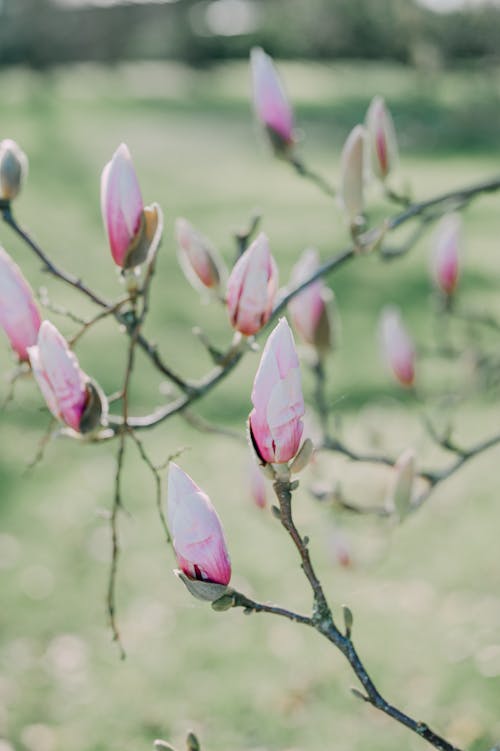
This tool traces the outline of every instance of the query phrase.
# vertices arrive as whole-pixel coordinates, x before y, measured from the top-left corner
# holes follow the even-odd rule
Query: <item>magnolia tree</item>
[[[121,506],[121,480],[127,442],[133,442],[156,481],[159,516],[177,560],[177,575],[192,596],[208,602],[216,612],[240,607],[247,613],[266,613],[312,629],[343,654],[360,683],[354,694],[442,751],[454,751],[453,743],[385,699],[375,685],[352,640],[353,614],[346,605],[335,618],[315,565],[308,538],[295,526],[292,499],[300,474],[318,452],[336,452],[359,464],[387,464],[392,474],[391,490],[384,506],[358,506],[346,498],[338,487],[329,490],[332,502],[349,512],[368,512],[398,520],[416,512],[436,488],[470,460],[500,442],[500,432],[470,446],[458,446],[448,433],[440,435],[428,419],[429,436],[450,454],[449,464],[423,469],[411,445],[399,456],[360,452],[343,441],[330,420],[332,407],[325,394],[325,363],[334,343],[337,313],[325,279],[349,262],[362,264],[366,253],[378,254],[382,260],[400,258],[410,251],[428,225],[436,222],[431,272],[441,313],[493,328],[499,326],[491,317],[462,311],[455,302],[460,269],[461,223],[459,212],[479,195],[500,189],[499,177],[417,203],[399,191],[392,182],[399,155],[392,118],[383,100],[376,96],[368,107],[365,124],[356,124],[343,147],[338,190],[306,165],[298,155],[293,113],[271,58],[260,48],[251,53],[254,107],[276,156],[331,197],[337,194],[346,216],[350,241],[344,252],[322,260],[315,249],[307,249],[296,261],[288,287],[279,288],[277,267],[267,235],[257,232],[257,220],[238,239],[238,259],[229,273],[212,245],[185,218],[177,218],[175,228],[180,266],[193,287],[227,309],[227,319],[234,332],[229,348],[219,352],[200,334],[214,362],[213,368],[197,381],[179,375],[143,333],[149,309],[151,287],[163,230],[162,212],[158,205],[145,206],[129,150],[121,143],[101,174],[102,213],[112,257],[121,272],[126,293],[111,301],[59,266],[16,220],[13,206],[27,174],[27,158],[15,142],[7,139],[0,143],[0,208],[5,224],[36,254],[44,270],[95,304],[95,316],[84,321],[73,339],[67,342],[52,322],[44,317],[20,268],[4,249],[0,249],[0,324],[8,338],[18,365],[11,377],[11,390],[20,374],[30,374],[53,418],[49,432],[72,440],[102,444],[103,452],[117,444],[115,488],[110,518],[112,553],[107,602],[111,632],[122,650],[115,607],[115,581],[119,556],[118,517]],[[310,585],[312,604],[310,613],[297,613],[283,605],[257,601],[231,587],[231,563],[221,520],[203,488],[204,478],[187,476],[180,463],[169,462],[165,512],[162,486],[164,471],[152,462],[141,439],[141,431],[158,426],[216,389],[249,351],[258,348],[257,341],[264,343],[253,385],[247,431],[254,467],[249,481],[257,504],[266,507],[266,476],[276,498],[269,506],[296,550],[302,574]],[[118,397],[110,400],[92,377],[83,370],[72,348],[77,340],[109,316],[117,322],[117,336],[128,336],[128,354]],[[419,357],[430,356],[412,340],[401,309],[386,306],[381,313],[378,329],[380,348],[389,371],[402,389],[415,390]],[[152,366],[177,392],[151,414],[133,415],[129,392],[137,348],[143,351]],[[287,314],[300,341],[305,344],[315,380],[314,405],[320,430],[314,441],[305,432],[300,362]],[[395,209],[374,226],[368,222],[365,203],[367,181],[377,181]],[[413,225],[407,241],[397,248],[388,243],[391,232],[405,224]],[[453,357],[457,353],[444,341],[440,355]],[[188,735],[188,749],[199,748],[196,737]],[[349,551],[343,548],[338,555],[348,563]],[[158,748],[168,748],[166,741],[157,741]]]

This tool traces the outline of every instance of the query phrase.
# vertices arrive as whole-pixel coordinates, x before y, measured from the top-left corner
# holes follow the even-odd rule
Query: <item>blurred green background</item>
[[[424,743],[351,696],[352,677],[340,656],[311,631],[268,616],[245,616],[239,611],[218,614],[192,599],[172,575],[173,559],[164,541],[155,507],[154,484],[132,445],[127,449],[118,582],[118,620],[128,658],[122,662],[107,630],[105,599],[111,547],[107,516],[112,500],[116,445],[86,446],[59,439],[50,443],[42,463],[27,472],[49,420],[36,387],[27,379],[17,384],[14,401],[0,414],[0,588],[0,751],[138,751],[160,736],[181,747],[187,729],[196,729],[205,749],[419,749]],[[233,234],[259,209],[284,283],[301,250],[314,244],[324,259],[349,243],[344,219],[337,205],[269,155],[255,128],[249,103],[249,78],[246,60],[220,61],[229,53],[196,54],[197,68],[185,59],[116,60],[112,67],[98,66],[99,54],[78,57],[79,65],[34,64],[26,49],[0,73],[0,137],[16,138],[30,158],[30,176],[15,208],[18,218],[56,260],[110,297],[123,293],[100,224],[99,173],[121,140],[131,149],[145,200],[161,202],[166,226],[146,333],[160,344],[165,359],[187,376],[201,375],[211,366],[191,327],[201,325],[213,342],[224,347],[232,338],[223,309],[202,303],[184,279],[176,261],[172,227],[177,216],[185,216],[217,245],[230,265],[236,255]],[[383,502],[391,478],[386,470],[349,464],[337,456],[320,456],[303,476],[295,504],[298,526],[311,537],[311,549],[336,613],[344,601],[354,610],[357,648],[386,698],[465,748],[487,749],[499,741],[500,635],[498,449],[486,454],[440,488],[420,512],[402,525],[342,515],[310,498],[311,485],[341,483],[350,499],[369,505]],[[354,39],[342,60],[306,52],[315,45],[311,30],[304,34],[304,50],[286,29],[269,40],[290,59],[278,63],[296,110],[304,159],[336,183],[340,148],[353,124],[362,120],[372,95],[384,95],[395,117],[402,155],[399,181],[420,199],[495,174],[500,152],[499,70],[485,48],[470,60],[449,55],[437,44],[425,55],[388,54],[389,59],[356,60]],[[391,265],[364,256],[331,278],[343,327],[338,349],[328,362],[328,395],[347,440],[358,448],[381,448],[394,455],[413,445],[423,466],[445,465],[448,456],[432,447],[421,423],[422,406],[391,383],[379,359],[375,335],[378,312],[388,301],[402,306],[408,326],[421,343],[431,346],[440,330],[427,267],[432,237],[428,232],[410,255]],[[186,446],[179,462],[210,495],[224,522],[237,589],[306,612],[311,601],[292,548],[270,513],[254,507],[248,493],[248,449],[229,439],[199,434],[178,416],[143,438],[155,462]],[[486,389],[477,372],[477,347],[498,354],[498,336],[454,326],[451,337],[463,354],[453,362],[421,362],[418,387],[440,428],[453,419],[457,440],[467,445],[499,429],[498,391]],[[459,301],[467,308],[500,316],[499,199],[495,195],[479,199],[465,212],[465,249]],[[114,325],[105,321],[76,346],[81,364],[110,394],[121,386],[127,344]],[[249,353],[238,369],[194,410],[211,420],[243,432],[258,355]],[[42,273],[27,249],[2,224],[0,242],[17,260],[35,289],[46,286],[51,302],[88,316],[93,310],[70,290]],[[139,355],[132,390],[132,413],[143,414],[164,401],[164,385]],[[237,43],[230,56],[245,57],[252,42],[267,42],[256,33],[206,37],[214,47]],[[416,6],[401,3],[408,13],[454,28],[457,16],[433,16]],[[369,212],[374,219],[392,211],[372,185]],[[5,18],[19,18],[3,0],[0,53],[6,61]],[[336,552],[341,541],[350,547],[351,567],[339,566]],[[68,337],[77,329],[66,317],[47,313]],[[161,6],[114,7],[112,12],[148,14]],[[13,367],[2,338],[0,361],[4,375]],[[304,360],[305,398],[311,399],[312,383]]]

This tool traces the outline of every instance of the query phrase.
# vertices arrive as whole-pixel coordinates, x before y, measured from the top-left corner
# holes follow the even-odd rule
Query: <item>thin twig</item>
[[[293,520],[291,506],[292,497],[291,486],[288,480],[277,477],[274,483],[274,489],[280,505],[281,519],[282,524],[289,534],[300,556],[301,566],[314,594],[314,604],[312,624],[306,620],[307,625],[311,625],[338,648],[346,658],[367,694],[361,698],[384,713],[410,729],[440,751],[459,751],[454,745],[437,734],[424,723],[415,720],[385,700],[376,687],[355,649],[350,633],[342,634],[335,623],[321,584],[312,564],[308,549],[308,541],[301,536]]]

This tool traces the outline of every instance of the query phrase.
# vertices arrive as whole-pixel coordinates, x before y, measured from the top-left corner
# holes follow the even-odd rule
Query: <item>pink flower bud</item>
[[[178,256],[181,267],[186,277],[195,289],[205,288],[218,289],[221,279],[221,262],[217,257],[215,251],[205,239],[196,230],[188,221],[182,218],[177,218],[175,225],[175,231],[178,247]]]
[[[70,350],[66,341],[53,324],[46,320],[41,325],[39,331],[37,345],[29,347],[28,351],[33,373],[45,399],[48,407],[54,416],[79,433],[81,429],[80,425],[91,393],[88,376],[80,369],[78,361],[74,353]]]
[[[379,180],[384,180],[397,163],[398,153],[396,134],[392,117],[385,104],[384,99],[376,95],[371,102],[367,113],[366,122],[370,153],[370,159],[373,173]]]
[[[41,321],[40,315],[34,300],[32,289],[24,277],[20,269],[1,246],[0,249],[0,325],[6,333],[13,349],[18,355],[21,362],[29,359],[27,348],[36,343]]]
[[[250,58],[252,77],[254,105],[257,117],[267,130],[272,144],[277,152],[283,152],[294,143],[293,130],[293,113],[281,82],[272,60],[261,48],[256,47],[251,50]]]
[[[9,201],[14,199],[19,193],[28,171],[28,161],[26,156],[14,140],[6,139],[0,142],[0,199]]]
[[[365,131],[362,125],[356,125],[349,135],[344,145],[341,156],[341,199],[345,210],[352,225],[362,215],[364,210],[363,183]]]
[[[291,330],[285,318],[281,319],[267,340],[255,378],[251,398],[254,407],[249,417],[250,434],[255,451],[262,462],[277,463],[285,463],[294,457],[299,448],[303,430],[302,417],[305,411],[301,385],[301,377],[299,363]]]
[[[260,233],[238,260],[229,277],[227,287],[227,303],[231,324],[235,329],[248,336],[257,333],[269,319],[271,314],[278,284],[278,273],[276,265],[269,248],[268,238],[264,233]]]
[[[402,520],[407,514],[411,505],[415,480],[415,465],[416,461],[415,452],[411,449],[407,449],[398,459],[394,466],[394,473],[392,485],[389,495],[388,502],[389,507],[395,509]]]
[[[328,307],[328,301],[333,297],[321,278],[309,285],[289,302],[288,306],[294,327],[305,342],[313,346],[320,352],[328,351],[331,347],[331,337],[332,333]],[[292,270],[290,283],[292,287],[299,285],[311,276],[319,268],[319,255],[316,249],[306,249]]]
[[[396,379],[403,385],[409,387],[413,386],[415,375],[415,352],[413,342],[404,325],[398,308],[389,306],[382,311],[379,327],[381,349],[384,360],[392,371]]]
[[[101,178],[101,206],[104,223],[107,230],[112,256],[115,262],[120,268],[127,269],[142,264],[148,257],[149,253],[157,248],[161,237],[162,223],[161,211],[156,204],[144,207],[139,185],[128,148],[125,144],[121,144],[113,156],[112,160],[105,166]]]
[[[177,560],[180,568],[189,578],[225,585],[229,583],[231,575],[231,567],[220,519],[209,498],[177,464],[171,462],[169,467],[168,482],[168,523]]]
[[[262,509],[267,506],[267,498],[266,485],[263,472],[255,460],[254,456],[251,457],[249,469],[249,484],[251,497],[256,506]]]
[[[455,290],[458,280],[461,237],[461,220],[459,214],[451,214],[442,218],[438,225],[434,236],[431,263],[432,273],[436,284],[443,293],[448,296],[452,295]]]

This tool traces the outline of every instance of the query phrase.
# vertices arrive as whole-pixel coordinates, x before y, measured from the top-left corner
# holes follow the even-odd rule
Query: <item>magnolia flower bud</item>
[[[415,349],[411,338],[404,325],[398,308],[389,306],[383,310],[380,318],[379,331],[381,349],[384,360],[392,371],[396,379],[404,386],[410,387],[414,384],[415,372]]]
[[[107,410],[107,406],[104,396],[97,387],[81,369],[74,353],[70,350],[66,341],[53,324],[46,320],[41,325],[39,330],[37,344],[28,348],[28,352],[34,376],[49,408],[53,415],[77,432],[85,433],[95,429],[102,422]]]
[[[285,318],[282,318],[267,340],[255,378],[251,398],[254,407],[249,417],[250,436],[255,450],[262,463],[284,464],[294,457],[299,448],[303,430],[302,417],[305,411],[301,385],[300,367],[291,330]]]
[[[272,145],[277,154],[284,154],[294,143],[293,129],[294,127],[292,110],[271,57],[260,48],[256,47],[251,50],[250,57],[253,89],[253,96],[255,111],[258,119],[266,129]]]
[[[157,248],[161,239],[162,223],[161,211],[155,203],[145,208],[135,170],[133,166],[129,151],[125,144],[121,144],[113,156],[112,160],[105,166],[101,178],[101,207],[104,222],[108,235],[112,256],[116,264],[124,270],[142,264]]]
[[[29,359],[27,349],[36,343],[41,321],[40,315],[34,300],[32,289],[24,277],[20,269],[1,246],[0,249],[0,325],[6,333],[12,348],[23,362]]]
[[[395,509],[401,520],[406,516],[410,508],[413,494],[413,490],[415,479],[415,452],[408,448],[398,459],[394,466],[394,474],[392,486],[388,498],[388,504],[389,508]]]
[[[177,560],[180,568],[190,579],[224,585],[229,583],[231,575],[231,567],[220,519],[209,498],[179,466],[171,462],[168,477],[168,502],[167,506],[168,524]]]
[[[316,348],[319,355],[325,354],[332,346],[332,328],[328,304],[332,298],[332,294],[321,278],[310,284],[293,298],[289,301],[288,306],[294,327],[304,341]],[[316,249],[306,249],[291,272],[290,286],[294,287],[299,285],[311,276],[319,267],[319,256]]]
[[[254,456],[251,457],[249,469],[249,485],[251,497],[256,506],[262,509],[267,506],[267,499],[266,484],[263,472],[255,460]]]
[[[0,200],[12,201],[18,195],[28,172],[28,161],[26,156],[14,140],[6,139],[0,142]]]
[[[178,246],[178,259],[185,276],[195,289],[218,289],[223,275],[222,264],[215,251],[205,239],[196,230],[188,221],[182,218],[177,218],[175,225],[175,233]]]
[[[374,175],[379,179],[383,181],[396,165],[398,158],[398,151],[395,127],[390,113],[386,107],[383,98],[376,96],[371,101],[366,118],[366,126],[368,137],[371,167]]]
[[[352,225],[356,224],[362,215],[364,210],[363,183],[365,131],[362,125],[356,125],[349,135],[344,145],[341,156],[341,199],[345,210]]]
[[[235,329],[248,336],[257,333],[269,319],[271,314],[278,284],[278,270],[269,248],[268,238],[264,233],[260,233],[238,260],[235,265],[229,277],[227,287],[227,303],[231,324]]]
[[[436,285],[446,296],[450,296],[454,293],[458,280],[462,224],[459,214],[450,214],[442,218],[437,227],[433,240],[433,245],[431,261],[431,271]]]

